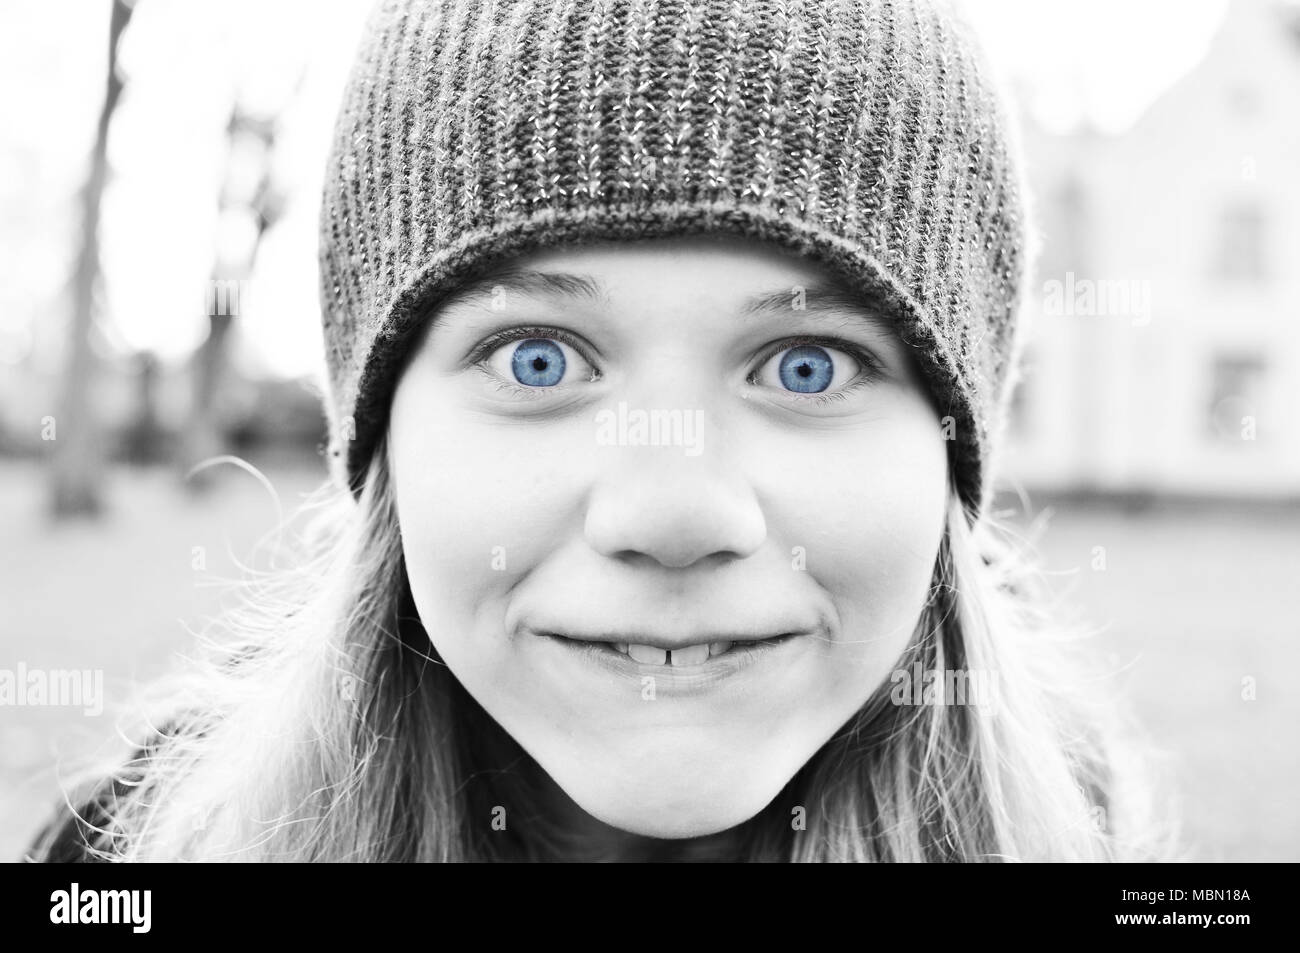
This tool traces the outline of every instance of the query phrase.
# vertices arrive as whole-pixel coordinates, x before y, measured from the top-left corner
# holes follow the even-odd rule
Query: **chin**
[[[665,839],[682,839],[706,836],[722,832],[750,820],[779,794],[786,780],[767,776],[762,771],[724,777],[691,775],[657,776],[652,772],[642,777],[631,773],[612,779],[608,777],[557,779],[568,795],[583,809],[601,822],[636,835]]]

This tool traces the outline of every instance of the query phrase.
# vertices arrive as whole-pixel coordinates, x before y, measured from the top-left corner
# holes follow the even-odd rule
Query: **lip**
[[[614,635],[607,634],[591,635],[543,629],[534,629],[531,634],[583,643],[608,645],[621,644],[634,644],[650,646],[670,652],[702,644],[706,645],[718,642],[728,642],[735,646],[766,644],[774,645],[787,639],[806,633],[802,630],[782,631],[773,630],[770,634],[732,633],[721,631],[711,635],[693,637],[689,639],[672,638],[654,634],[634,632]]]
[[[786,633],[779,639],[756,640],[746,636],[720,637],[712,641],[733,641],[730,651],[709,658],[701,664],[688,666],[659,665],[640,663],[615,649],[612,641],[570,638],[536,631],[535,637],[587,669],[612,676],[640,697],[647,684],[653,684],[655,694],[686,695],[706,692],[745,673],[754,673],[788,663],[791,657],[809,643],[811,633],[803,632]],[[691,643],[678,640],[670,644],[660,641],[657,647],[682,648]],[[638,644],[657,644],[652,641]]]

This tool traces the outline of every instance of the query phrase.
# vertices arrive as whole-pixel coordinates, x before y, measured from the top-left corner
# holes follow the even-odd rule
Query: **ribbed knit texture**
[[[341,106],[324,192],[320,255],[334,474],[357,489],[386,416],[400,363],[423,316],[455,287],[509,256],[561,243],[721,232],[778,243],[828,267],[851,290],[888,307],[903,340],[913,347],[942,413],[956,418],[951,455],[959,490],[973,517],[987,506],[989,457],[1000,430],[1017,350],[1017,305],[1024,267],[1020,189],[1002,111],[982,71],[967,30],[941,3],[856,0],[381,0],[371,16]]]

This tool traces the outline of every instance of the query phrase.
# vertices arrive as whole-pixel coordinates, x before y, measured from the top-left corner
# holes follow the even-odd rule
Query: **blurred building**
[[[1234,0],[1204,60],[1180,80],[1124,134],[1109,137],[1089,130],[1061,137],[1026,123],[1024,143],[1042,247],[1028,305],[1031,324],[1024,380],[1016,401],[1003,471],[1029,489],[1300,498],[1300,430],[1294,408],[1300,407],[1300,37],[1293,8],[1260,0]]]

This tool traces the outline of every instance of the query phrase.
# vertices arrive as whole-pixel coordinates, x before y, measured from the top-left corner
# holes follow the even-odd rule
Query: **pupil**
[[[515,349],[512,360],[512,367],[516,380],[531,387],[553,387],[564,377],[566,365],[564,354],[556,343],[547,339],[529,339],[524,341]]]
[[[834,377],[834,364],[826,350],[814,345],[802,345],[790,349],[781,361],[780,376],[785,387],[797,393],[816,393],[827,389]]]

